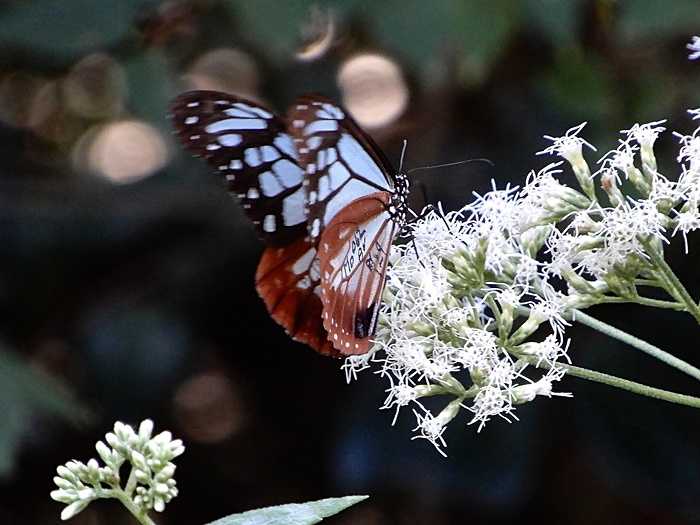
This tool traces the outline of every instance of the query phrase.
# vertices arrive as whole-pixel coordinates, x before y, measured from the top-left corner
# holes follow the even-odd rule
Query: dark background
[[[476,163],[415,174],[414,209],[437,200],[454,210],[491,182],[522,184],[528,171],[551,161],[533,154],[548,143],[541,138],[588,120],[585,136],[604,151],[615,146],[619,128],[669,117],[671,129],[693,132],[684,109],[700,106],[700,65],[687,60],[686,42],[700,31],[700,3],[695,0],[382,1],[310,2],[212,0],[172,1],[14,0],[0,7],[0,523],[58,523],[61,505],[49,499],[55,466],[68,460],[95,457],[93,446],[117,419],[134,424],[147,416],[187,442],[176,476],[181,493],[157,519],[162,524],[195,524],[254,507],[356,493],[372,495],[370,500],[328,522],[340,524],[567,523],[700,523],[700,448],[698,412],[570,378],[560,384],[576,397],[538,401],[517,409],[521,422],[492,421],[479,435],[463,415],[447,429],[449,459],[441,458],[427,442],[410,440],[414,419],[407,410],[391,428],[391,413],[377,411],[384,398],[384,382],[370,373],[348,386],[336,362],[289,340],[268,316],[254,289],[253,276],[262,247],[240,210],[203,163],[186,155],[172,140],[166,114],[170,98],[193,87],[226,90],[255,98],[280,112],[299,94],[311,90],[345,101],[397,165],[402,138],[408,139],[407,168],[487,156],[496,167]],[[690,394],[700,393],[692,381],[636,352],[581,327],[571,328],[573,363]],[[635,307],[609,307],[590,312],[698,364],[697,325],[680,314]],[[72,521],[83,525],[131,523],[117,503],[100,501]],[[696,296],[698,243],[691,242],[691,255],[685,258],[676,242],[670,250],[671,263]],[[667,133],[657,147],[664,175],[678,174],[675,140]],[[366,57],[378,53],[386,59],[376,68]]]

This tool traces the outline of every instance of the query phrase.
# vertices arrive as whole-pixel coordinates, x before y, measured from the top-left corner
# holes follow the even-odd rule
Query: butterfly
[[[299,96],[283,119],[259,104],[233,95],[211,91],[189,91],[177,97],[171,105],[171,116],[177,136],[188,151],[205,159],[225,180],[228,191],[239,199],[244,211],[267,246],[258,265],[255,278],[257,290],[272,317],[296,340],[307,344],[322,354],[337,356],[367,353],[375,332],[391,244],[407,221],[408,180],[404,174],[395,172],[379,147],[340,106],[319,95]]]

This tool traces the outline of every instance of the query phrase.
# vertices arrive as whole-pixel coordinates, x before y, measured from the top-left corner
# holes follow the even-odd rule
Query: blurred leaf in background
[[[63,385],[45,374],[41,373],[3,346],[0,350],[0,446],[0,478],[5,478],[12,474],[16,456],[24,439],[33,429],[33,425],[45,425],[44,419],[49,418],[61,420],[74,424],[86,425],[91,417],[85,405],[81,402]]]

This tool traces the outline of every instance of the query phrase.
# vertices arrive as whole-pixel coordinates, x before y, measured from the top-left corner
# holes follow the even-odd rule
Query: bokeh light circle
[[[220,371],[210,371],[195,375],[190,378],[180,385],[176,392],[174,400],[175,411],[184,432],[190,440],[205,443],[213,443],[220,442],[236,434],[241,430],[245,418],[242,404],[238,392],[230,378]]]
[[[342,93],[343,103],[360,125],[367,128],[376,128],[385,126],[392,123],[402,115],[407,106],[409,98],[409,91],[400,68],[396,62],[382,55],[366,53],[354,56],[346,61],[341,67],[337,76],[337,81]]]
[[[87,144],[81,140],[76,146],[77,163],[84,165],[90,170],[116,183],[128,183],[137,181],[152,174],[164,166],[168,162],[169,153],[165,142],[159,131],[149,124],[135,120],[123,120],[113,122],[95,130],[88,131]]]
[[[83,58],[73,66],[63,81],[62,86],[64,98],[67,108],[74,113],[85,118],[102,118],[117,115],[122,111],[124,99],[126,95],[127,87],[126,75],[122,67],[110,56],[102,53],[94,53]]]
[[[259,79],[259,71],[256,63],[248,54],[240,50],[232,48],[221,48],[208,51],[199,57],[189,69],[184,78],[191,89],[216,90],[251,98],[257,98]]]

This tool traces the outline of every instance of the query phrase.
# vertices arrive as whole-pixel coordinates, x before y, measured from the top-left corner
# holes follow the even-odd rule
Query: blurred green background
[[[693,131],[684,109],[700,106],[700,65],[687,60],[686,42],[700,31],[700,3],[696,0],[498,0],[272,1],[210,0],[172,1],[6,0],[0,5],[0,462],[0,523],[58,523],[61,506],[48,498],[56,464],[95,456],[93,445],[117,419],[134,423],[147,416],[188,443],[176,474],[181,493],[158,519],[161,524],[195,524],[253,507],[354,493],[369,493],[373,498],[331,522],[340,524],[565,523],[700,523],[700,455],[698,413],[568,378],[562,385],[575,399],[542,401],[519,408],[520,423],[493,422],[482,432],[454,423],[447,432],[449,459],[443,459],[426,443],[409,440],[414,418],[407,412],[390,428],[391,414],[378,411],[385,385],[370,373],[348,387],[336,362],[289,340],[268,316],[254,289],[253,276],[262,247],[240,211],[205,164],[184,154],[172,138],[166,114],[169,100],[185,89],[218,89],[254,98],[281,113],[298,94],[315,90],[341,101],[397,164],[402,140],[408,139],[407,168],[486,156],[494,162],[422,172],[414,178],[413,208],[440,201],[453,210],[495,182],[521,184],[528,172],[550,161],[533,155],[547,144],[542,138],[588,120],[585,137],[604,150],[614,147],[619,129],[668,117],[670,129]],[[620,345],[574,326],[571,354],[575,363],[696,395],[698,386]],[[673,313],[611,307],[591,312],[697,364],[697,325]],[[72,521],[84,525],[131,523],[115,502],[97,502]],[[697,264],[674,245],[671,262],[692,289],[698,292]],[[664,174],[676,172],[674,139],[668,133],[658,144]]]

